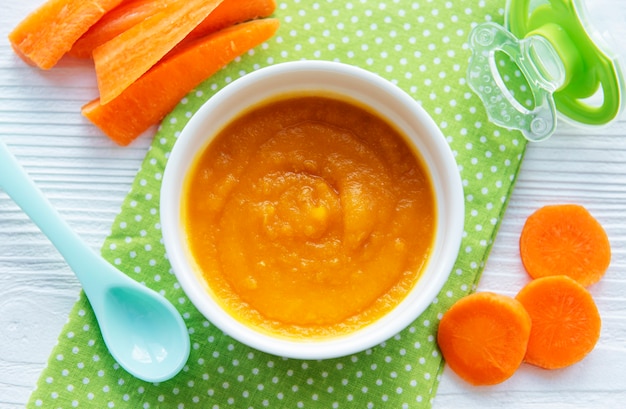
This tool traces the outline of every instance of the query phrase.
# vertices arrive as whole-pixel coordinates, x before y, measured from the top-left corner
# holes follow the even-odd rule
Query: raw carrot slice
[[[553,275],[567,275],[580,283],[584,286],[588,286],[599,281],[609,267],[611,256],[610,242],[605,231],[598,221],[582,206],[573,204],[560,204],[542,207],[528,218],[523,228],[520,238],[520,253],[523,264],[528,273],[532,278],[536,278]]]
[[[123,4],[107,14],[84,34],[74,45],[68,54],[79,58],[91,58],[94,49],[108,41],[166,7],[177,0],[137,0]],[[258,18],[268,17],[273,13],[276,7],[275,0],[224,0],[221,4],[217,7],[188,35],[186,39],[197,38],[238,23]]]
[[[13,48],[19,56],[31,65],[35,65],[43,69],[50,69],[70,50],[75,41],[79,38],[108,11],[120,4],[124,0],[49,0],[22,20],[9,35],[9,39]]]
[[[235,58],[270,38],[278,28],[280,22],[276,19],[260,19],[232,26],[197,40],[186,48],[160,62],[131,85],[124,92],[107,104],[103,104],[97,99],[85,105],[82,110],[83,115],[100,128],[103,132],[120,145],[127,145],[151,126],[157,123],[175,107],[182,98],[196,86]]]
[[[449,367],[463,379],[473,385],[491,385],[500,383],[511,377],[521,364],[523,360],[531,330],[531,319],[521,303],[511,297],[490,292],[478,292],[460,299],[444,314],[439,324],[437,340],[443,356]]]
[[[218,6],[222,0],[179,0],[115,37],[111,40],[93,50],[93,56],[101,102],[105,104],[109,102],[146,72],[172,49]]]
[[[519,292],[516,298],[529,313],[532,323],[532,327],[525,358],[525,362],[547,369],[556,369],[571,365],[583,359],[594,347],[599,339],[601,327],[601,319],[596,305],[589,291],[576,281],[564,275],[539,278],[532,281]]]
[[[137,0],[124,3],[105,15],[76,41],[68,53],[69,55],[80,58],[91,58],[94,49],[141,22],[151,16],[164,9],[179,0]]]

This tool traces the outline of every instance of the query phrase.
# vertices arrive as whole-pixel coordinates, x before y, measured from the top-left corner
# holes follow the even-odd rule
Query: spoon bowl
[[[131,375],[148,382],[160,382],[172,378],[183,368],[189,356],[190,350],[189,334],[183,319],[173,305],[158,293],[135,281],[109,263],[85,244],[61,217],[28,176],[4,143],[0,140],[0,186],[38,226],[64,257],[78,278],[96,316],[105,343],[113,358]]]
[[[127,363],[125,369],[138,378],[153,382],[160,382],[168,379],[182,368],[186,361],[189,353],[188,344],[183,342],[181,333],[186,330],[177,312],[171,304],[163,302],[144,286],[123,285],[109,288],[104,297],[102,316],[98,319],[108,324],[101,326],[101,331],[111,353],[120,364]]]

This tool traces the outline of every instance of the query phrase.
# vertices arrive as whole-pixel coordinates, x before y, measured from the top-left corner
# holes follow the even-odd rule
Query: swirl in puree
[[[428,260],[436,229],[435,198],[429,174],[422,161],[398,131],[379,116],[355,103],[333,97],[296,94],[270,100],[247,111],[226,126],[195,160],[185,183],[183,214],[191,256],[218,302],[241,321],[262,331],[293,338],[321,338],[346,334],[374,322],[399,303],[415,284]]]

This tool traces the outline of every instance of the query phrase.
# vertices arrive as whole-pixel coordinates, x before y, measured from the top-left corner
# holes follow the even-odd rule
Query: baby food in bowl
[[[167,165],[162,189],[161,217],[166,248],[176,276],[192,302],[215,325],[238,340],[263,351],[287,357],[317,359],[348,355],[378,344],[406,327],[427,307],[447,279],[459,247],[463,223],[463,198],[458,172],[451,153],[439,130],[413,99],[388,82],[364,70],[337,63],[304,61],[277,65],[254,72],[230,84],[208,101],[191,120],[178,139]]]
[[[400,302],[417,281],[428,259],[435,235],[436,223],[434,191],[425,165],[407,144],[403,136],[379,116],[343,99],[303,94],[281,95],[243,113],[220,132],[194,162],[184,183],[181,212],[190,252],[209,289],[221,305],[242,321],[262,331],[294,339],[330,337],[347,334],[373,322]]]

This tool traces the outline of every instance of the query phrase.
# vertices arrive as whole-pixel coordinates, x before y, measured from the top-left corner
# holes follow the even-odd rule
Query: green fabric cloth
[[[130,376],[108,354],[87,300],[83,294],[73,308],[27,408],[265,408],[430,408],[444,365],[435,341],[439,318],[454,301],[475,290],[515,180],[526,144],[520,134],[502,130],[489,123],[480,102],[464,82],[468,59],[467,39],[473,24],[485,21],[503,22],[504,0],[350,0],[279,0],[275,15],[282,23],[276,37],[233,62],[188,95],[162,123],[101,252],[105,257],[133,278],[162,293],[178,307],[188,325],[192,347],[188,363],[177,377],[159,384],[146,383]],[[466,205],[465,232],[458,260],[443,290],[426,311],[408,328],[375,348],[344,358],[320,361],[304,361],[268,355],[242,345],[219,331],[194,308],[177,283],[165,254],[159,223],[159,189],[167,158],[183,126],[204,101],[222,87],[246,73],[271,64],[298,59],[335,60],[363,67],[396,83],[422,104],[441,128],[456,156],[465,191]],[[503,78],[513,81],[520,74],[514,70]]]

